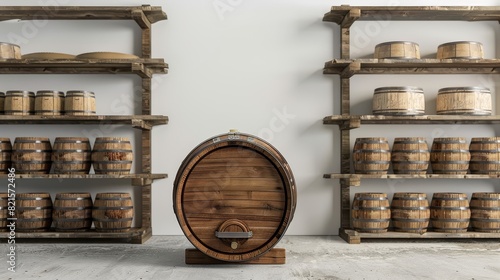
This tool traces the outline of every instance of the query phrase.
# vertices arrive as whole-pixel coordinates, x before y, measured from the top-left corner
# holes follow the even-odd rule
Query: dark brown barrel
[[[67,91],[66,96],[64,102],[64,113],[67,115],[96,115],[96,111],[95,96],[94,92],[89,91],[75,90]]]
[[[423,115],[425,112],[425,99],[423,90],[421,88],[409,86],[403,87],[383,87],[375,89],[372,101],[372,110],[374,115]]]
[[[470,154],[466,139],[461,137],[451,137],[447,138],[435,138],[432,145],[430,159],[433,173],[438,174],[466,174],[468,170],[470,158]]]
[[[93,166],[96,174],[129,174],[132,165],[133,155],[131,144],[128,138],[110,137],[98,137],[95,141],[91,156]]]
[[[18,231],[31,232],[46,231],[50,228],[52,221],[52,201],[49,193],[18,193],[16,196],[16,205],[15,214],[17,219],[16,224],[16,230]]]
[[[34,92],[18,90],[12,90],[6,92],[4,108],[4,115],[34,115],[34,108],[35,94]]]
[[[429,203],[427,199],[427,195],[424,193],[394,193],[394,195],[391,204],[391,219],[395,231],[418,233],[422,234],[426,232],[430,221],[430,212]]]
[[[433,231],[455,233],[466,232],[470,221],[471,212],[469,208],[469,202],[466,194],[462,193],[434,193],[431,203],[431,215],[430,215]]]
[[[54,201],[52,217],[54,227],[56,231],[85,231],[91,228],[92,222],[92,201],[90,193],[58,193]]]
[[[51,164],[51,154],[52,150],[49,138],[39,137],[17,137],[14,142],[12,156],[12,165],[18,173],[31,174],[47,174],[50,172]]]
[[[223,134],[207,140],[199,145],[190,152],[182,163],[175,179],[173,195],[174,209],[179,223],[188,240],[197,248],[210,257],[228,262],[241,262],[253,259],[266,253],[276,245],[284,234],[293,217],[297,197],[295,183],[291,169],[282,155],[269,143],[255,136],[242,133],[233,132],[228,134]]]
[[[391,154],[387,138],[381,137],[375,138],[358,138],[356,139],[353,151],[353,160],[355,173],[362,174],[386,174],[389,168],[391,160]]]
[[[35,115],[62,115],[64,110],[64,92],[58,91],[44,90],[42,91],[37,91],[35,99]]]
[[[473,193],[471,199],[470,203],[471,215],[471,225],[474,231],[496,233],[500,233],[500,193],[484,193]]]
[[[426,174],[429,165],[430,155],[426,139],[421,137],[408,137],[406,138],[395,138],[391,154],[391,158],[394,174]]]
[[[91,166],[91,146],[88,138],[82,137],[57,137],[54,142],[52,154],[51,158],[53,167],[53,172],[57,174],[88,174]]]
[[[352,218],[353,228],[358,231],[372,233],[380,233],[387,232],[391,218],[391,212],[387,194],[383,193],[356,193],[352,205]]]
[[[489,174],[493,175],[500,174],[500,137],[486,137],[482,138],[472,138],[469,148],[470,153],[471,157],[470,159],[469,168],[472,174]]]
[[[8,209],[8,193],[0,193],[0,232],[8,231],[7,225],[9,224],[8,220],[6,219],[10,217]]]
[[[92,218],[96,231],[115,232],[124,232],[130,230],[133,218],[133,203],[129,193],[97,193],[92,210]]]
[[[6,174],[10,172],[8,170],[11,166],[12,146],[9,138],[0,138],[0,174]]]

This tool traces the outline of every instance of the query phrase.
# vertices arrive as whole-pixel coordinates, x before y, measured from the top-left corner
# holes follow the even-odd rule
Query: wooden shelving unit
[[[58,116],[0,116],[0,125],[43,124],[64,125],[68,124],[77,125],[105,124],[114,125],[126,125],[141,131],[140,142],[141,151],[136,151],[135,161],[139,164],[139,170],[137,174],[115,175],[92,174],[80,175],[50,174],[37,175],[25,174],[16,174],[16,179],[65,179],[99,180],[114,179],[129,180],[131,185],[140,187],[141,198],[136,200],[134,205],[140,205],[142,210],[141,217],[134,217],[141,225],[126,232],[100,232],[93,230],[86,232],[50,232],[16,233],[16,238],[27,239],[61,238],[82,239],[96,238],[103,239],[117,239],[135,243],[143,243],[152,235],[151,220],[151,185],[153,180],[166,178],[167,174],[151,174],[151,136],[153,126],[168,124],[168,116],[151,115],[152,75],[157,74],[166,74],[169,66],[160,58],[151,58],[151,29],[153,23],[168,19],[160,7],[144,6],[116,6],[111,7],[103,6],[8,6],[0,7],[0,21],[17,19],[24,20],[44,19],[51,20],[134,20],[141,29],[141,53],[138,59],[69,59],[65,60],[9,59],[0,61],[0,74],[131,74],[138,75],[142,80],[142,108],[139,115]],[[7,233],[0,233],[0,238],[7,238]]]
[[[350,78],[355,75],[362,74],[500,74],[500,59],[481,59],[475,60],[453,59],[411,59],[407,60],[393,59],[350,59],[350,27],[354,22],[364,20],[409,20],[416,21],[420,20],[429,21],[439,20],[474,21],[500,21],[500,7],[480,7],[466,6],[462,7],[412,6],[387,7],[351,6],[345,5],[332,7],[330,12],[324,15],[323,21],[337,23],[340,27],[340,58],[325,62],[323,74],[334,74],[340,76],[341,108],[341,115],[326,116],[323,120],[324,125],[338,125],[340,129],[341,167],[340,173],[324,174],[323,178],[340,180],[341,204],[341,227],[339,233],[342,238],[350,243],[360,243],[361,239],[372,238],[500,238],[500,233],[481,233],[477,232],[457,233],[443,233],[430,231],[423,234],[419,234],[389,231],[385,233],[361,233],[351,229],[350,188],[360,186],[362,179],[500,179],[495,175],[443,175],[439,174],[409,175],[390,174],[382,175],[360,174],[351,174],[350,164],[352,148],[350,144],[351,136],[350,131],[365,125],[423,124],[500,124],[500,116],[450,116],[440,115],[406,116],[350,115]]]

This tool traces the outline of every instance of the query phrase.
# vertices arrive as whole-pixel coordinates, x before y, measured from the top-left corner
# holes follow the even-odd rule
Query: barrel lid
[[[475,86],[471,86],[469,87],[448,87],[442,88],[438,90],[438,94],[444,93],[448,93],[452,92],[452,93],[456,92],[471,91],[479,91],[482,93],[491,94],[490,89],[485,87]]]
[[[54,96],[52,95],[64,96],[64,92],[55,90],[38,90],[36,93],[37,96]]]
[[[68,95],[76,95],[80,94],[89,95],[93,95],[91,96],[95,95],[94,92],[85,90],[70,90],[65,93]]]
[[[423,93],[423,89],[419,87],[413,86],[389,86],[387,87],[381,87],[377,88],[374,90],[374,94],[384,93],[392,91],[410,91],[414,92]]]
[[[376,47],[387,45],[398,44],[405,44],[418,46],[418,43],[417,43],[410,41],[387,41],[389,42],[385,42],[377,44]]]
[[[21,90],[8,90],[7,92],[6,90],[6,95],[16,95],[31,96],[35,96],[35,93],[31,91]]]
[[[475,41],[452,41],[454,42],[450,42],[444,43],[439,45],[438,48],[445,46],[451,45],[462,44],[471,44],[482,45],[482,43]]]

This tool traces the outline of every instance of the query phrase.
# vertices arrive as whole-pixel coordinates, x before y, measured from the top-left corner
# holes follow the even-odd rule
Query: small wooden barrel
[[[106,137],[98,137],[95,141],[91,156],[93,166],[96,174],[129,174],[132,165],[133,155],[131,144],[128,138]]]
[[[91,166],[91,146],[88,138],[82,137],[57,137],[54,142],[51,159],[52,158],[53,172],[57,174],[88,174]]]
[[[95,93],[88,91],[67,91],[66,96],[64,102],[64,113],[67,115],[96,115]]]
[[[9,223],[7,219],[8,218],[10,217],[8,209],[8,193],[0,193],[0,232],[4,232],[10,230],[6,227]]]
[[[37,91],[35,99],[35,115],[62,115],[64,108],[64,92],[58,91],[51,91],[46,90],[42,91]]]
[[[474,231],[485,232],[500,233],[500,193],[473,193],[470,203],[471,215],[471,225]]]
[[[51,164],[51,154],[52,150],[49,138],[39,137],[17,137],[14,142],[12,156],[12,165],[18,173],[31,174],[47,174],[50,172]]]
[[[461,137],[449,137],[447,138],[435,138],[432,145],[431,150],[430,159],[433,173],[438,174],[466,174],[469,166],[470,154],[467,143],[465,138]]]
[[[458,41],[456,42],[451,42],[439,45],[437,52],[437,59],[482,59],[484,55],[483,52],[483,46],[480,42],[464,41]]]
[[[469,208],[469,202],[466,193],[434,193],[431,203],[431,207],[430,218],[434,231],[455,233],[466,232],[470,221],[471,212]]]
[[[470,159],[469,168],[472,174],[492,174],[490,175],[500,174],[500,137],[486,137],[482,138],[472,138],[469,148],[470,153],[471,157]]]
[[[391,159],[391,154],[387,138],[380,137],[378,138],[358,138],[356,139],[353,151],[353,158],[355,173],[362,174],[386,174],[389,168],[390,163]]]
[[[423,115],[425,112],[425,100],[423,90],[417,87],[405,86],[407,87],[384,87],[375,89],[372,102],[372,110],[374,115]]]
[[[381,43],[375,46],[374,58],[379,59],[420,59],[420,53],[419,46],[417,43],[405,41],[393,41]]]
[[[35,94],[34,92],[17,90],[6,91],[4,110],[4,115],[34,115],[34,108]]]
[[[11,166],[12,146],[9,138],[0,138],[0,174],[6,174],[10,172],[8,170]]]
[[[418,233],[422,234],[426,232],[430,221],[430,212],[429,203],[427,199],[427,195],[424,193],[394,193],[394,195],[391,204],[391,218],[395,231]]]
[[[5,94],[4,92],[0,92],[0,115],[4,114],[5,104]]]
[[[21,53],[20,46],[14,44],[2,42],[0,42],[0,59],[21,59]]]
[[[130,230],[133,218],[133,204],[129,193],[97,193],[92,210],[92,218],[96,231],[117,232],[124,232]]]
[[[20,231],[29,232],[47,231],[50,227],[52,222],[52,201],[49,193],[18,193],[16,196],[16,207],[15,214],[17,219],[16,224],[16,230]]]
[[[85,231],[91,228],[92,222],[92,201],[90,193],[58,193],[54,201],[53,211],[52,216],[54,227],[56,231]]]
[[[356,193],[352,205],[352,221],[354,229],[361,232],[376,233],[380,233],[387,232],[391,217],[391,212],[387,194],[383,193]]]
[[[436,106],[437,114],[444,115],[491,115],[492,111],[492,99],[490,90],[488,88],[478,87],[450,87],[440,89],[437,96]]]
[[[426,174],[429,165],[430,155],[426,139],[422,137],[406,137],[404,138],[395,138],[391,154],[391,158],[394,174]]]

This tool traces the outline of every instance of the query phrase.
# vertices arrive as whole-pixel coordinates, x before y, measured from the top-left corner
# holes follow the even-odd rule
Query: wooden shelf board
[[[62,115],[58,116],[32,115],[25,116],[7,115],[0,115],[0,124],[16,124],[14,125],[23,124],[104,124],[127,125],[134,125],[140,122],[145,123],[152,126],[168,124],[168,117],[159,115],[103,115],[81,116]]]
[[[121,239],[138,237],[142,236],[146,229],[140,228],[132,228],[126,232],[100,232],[93,229],[88,231],[80,232],[60,232],[53,229],[49,231],[43,232],[22,232],[16,231],[16,239],[21,238],[19,239],[27,238],[25,239],[42,238],[106,238]],[[0,232],[0,238],[7,238],[9,233],[7,232]]]
[[[46,179],[44,178],[51,179],[151,179],[151,180],[167,178],[167,174],[160,173],[156,174],[116,174],[118,175],[112,174],[22,174],[16,173],[16,179]],[[0,178],[8,178],[8,174],[0,174]]]
[[[432,115],[410,116],[394,116],[372,115],[334,115],[323,118],[323,124],[332,125],[341,125],[352,120],[359,120],[360,124],[500,124],[500,116],[497,115],[493,116],[474,116],[452,115]]]
[[[499,179],[500,175],[476,174],[466,174],[462,175],[448,174],[348,174],[333,173],[329,174],[324,174],[322,178],[331,179],[352,179],[356,180],[363,179]]]

